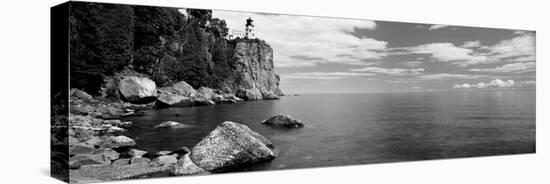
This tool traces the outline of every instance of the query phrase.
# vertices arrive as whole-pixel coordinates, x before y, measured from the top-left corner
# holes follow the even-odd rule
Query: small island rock
[[[263,124],[271,126],[287,128],[297,128],[302,127],[305,125],[300,121],[295,119],[288,115],[277,115],[263,121],[262,122]]]

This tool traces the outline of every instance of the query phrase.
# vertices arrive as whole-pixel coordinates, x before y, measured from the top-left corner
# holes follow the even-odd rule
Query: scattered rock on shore
[[[169,91],[161,90],[159,90],[160,93],[155,105],[161,107],[182,107],[191,106],[192,102],[189,97],[173,93]]]
[[[138,158],[136,157],[141,157],[146,154],[147,154],[147,151],[140,150],[136,149],[130,149],[128,153],[131,157]]]
[[[119,135],[121,136],[111,136],[109,137],[105,140],[98,144],[102,147],[107,148],[115,148],[129,146],[133,146],[136,144],[134,140],[125,136]]]
[[[291,128],[297,128],[302,127],[305,125],[300,121],[295,119],[288,115],[277,115],[263,121],[262,122],[263,124],[276,127]]]

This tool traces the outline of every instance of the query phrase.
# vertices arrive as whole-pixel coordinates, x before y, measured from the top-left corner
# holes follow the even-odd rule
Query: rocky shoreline
[[[52,133],[52,145],[67,145],[68,153],[61,151],[52,151],[52,155],[68,158],[68,160],[58,159],[67,163],[53,163],[61,166],[66,165],[69,169],[70,182],[76,183],[162,176],[198,175],[230,171],[243,166],[271,160],[275,158],[274,145],[266,138],[244,125],[233,122],[223,122],[192,148],[182,147],[177,150],[158,151],[153,153],[139,149],[139,145],[131,138],[121,134],[135,126],[131,121],[121,121],[124,117],[133,116],[139,116],[141,110],[170,107],[184,107],[234,103],[253,100],[264,100],[280,99],[273,93],[259,93],[254,90],[239,90],[235,95],[204,87],[195,89],[183,81],[176,83],[171,86],[163,87],[157,89],[155,83],[146,78],[133,76],[124,78],[119,84],[120,100],[111,100],[101,97],[94,97],[79,89],[71,89],[69,93],[69,117],[56,117],[60,122],[64,120],[68,122],[67,130],[68,134],[66,138]],[[274,122],[270,124],[264,122],[264,124],[287,128],[302,127],[303,125],[289,116],[277,116],[265,121]],[[169,121],[158,125],[154,128],[179,128],[188,126],[177,122]],[[62,122],[56,126],[54,122],[52,126],[52,131],[62,127]]]

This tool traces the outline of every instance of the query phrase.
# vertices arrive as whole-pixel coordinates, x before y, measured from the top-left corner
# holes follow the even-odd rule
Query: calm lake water
[[[225,121],[232,121],[247,125],[273,142],[279,155],[273,161],[254,166],[242,170],[264,170],[373,163],[494,155],[528,153],[535,153],[535,91],[473,91],[410,93],[342,94],[308,94],[284,97],[280,100],[247,102],[236,104],[224,104],[212,106],[185,108],[172,108],[146,111],[146,116],[127,118],[136,124],[137,128],[130,130],[125,134],[135,139],[140,148],[149,151],[174,150],[182,146],[192,147],[218,125]],[[305,127],[298,129],[276,129],[262,125],[260,122],[276,114],[288,114],[305,123]],[[152,126],[169,120],[197,126],[189,129],[156,129]]]

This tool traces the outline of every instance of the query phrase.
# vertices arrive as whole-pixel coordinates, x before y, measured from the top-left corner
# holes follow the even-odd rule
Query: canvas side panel
[[[51,8],[51,29],[50,48],[51,55],[50,68],[51,112],[51,176],[65,182],[69,182],[68,158],[69,160],[68,147],[68,137],[69,93],[69,39],[69,26],[70,2],[58,5]]]

